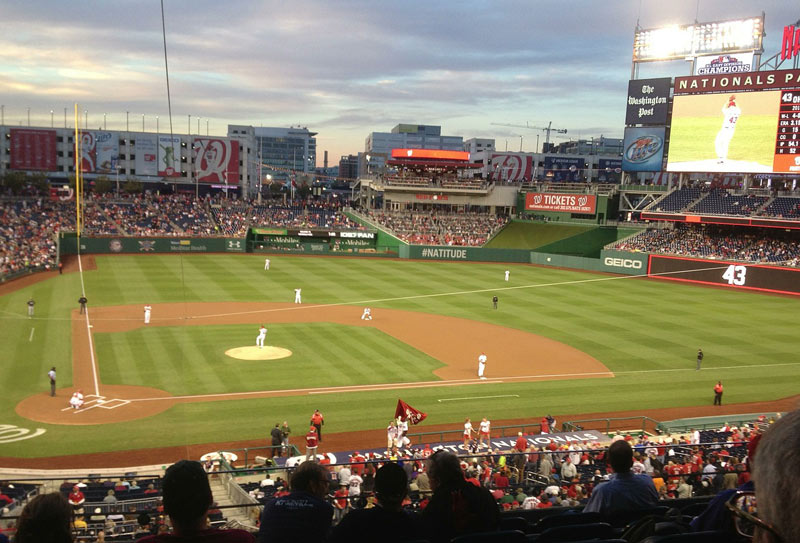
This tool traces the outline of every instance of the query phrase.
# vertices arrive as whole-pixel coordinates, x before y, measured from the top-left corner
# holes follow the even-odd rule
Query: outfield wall
[[[609,250],[602,250],[599,258],[591,258],[558,254],[534,252],[530,252],[530,262],[533,264],[564,268],[629,275],[643,275],[647,273],[647,267],[648,253],[633,253]]]
[[[245,238],[202,238],[180,237],[161,238],[157,237],[142,238],[120,237],[89,237],[81,236],[80,241],[80,252],[90,254],[156,253],[234,252],[238,253],[245,252],[246,247]],[[78,239],[75,233],[61,233],[60,238],[60,248],[61,254],[78,254]]]
[[[404,245],[399,248],[400,258],[428,260],[461,261],[492,262],[507,262],[530,263],[530,251],[518,249],[489,249],[476,247],[454,246],[436,246]]]

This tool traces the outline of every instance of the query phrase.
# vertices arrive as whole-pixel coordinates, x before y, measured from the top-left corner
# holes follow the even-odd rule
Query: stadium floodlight
[[[762,52],[763,28],[763,13],[762,16],[736,20],[686,25],[674,25],[661,28],[637,30],[634,39],[633,62],[640,62],[674,60],[704,55],[755,51]]]

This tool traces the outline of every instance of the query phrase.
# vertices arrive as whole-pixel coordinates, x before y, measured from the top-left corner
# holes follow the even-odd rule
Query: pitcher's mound
[[[224,353],[230,357],[242,360],[273,360],[285,358],[292,355],[291,350],[273,346],[265,346],[262,348],[255,346],[231,348]]]

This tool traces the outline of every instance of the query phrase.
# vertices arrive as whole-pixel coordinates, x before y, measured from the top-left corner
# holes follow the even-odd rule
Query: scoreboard
[[[775,165],[777,171],[800,171],[800,89],[796,90],[785,90],[781,92],[778,125],[775,147]],[[797,170],[791,170],[792,166],[798,166]]]
[[[675,172],[768,173],[800,174],[800,70],[772,71],[680,77],[675,79],[667,170]]]

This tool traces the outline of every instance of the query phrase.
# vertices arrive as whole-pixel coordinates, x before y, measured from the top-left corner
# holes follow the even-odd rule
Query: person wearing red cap
[[[726,104],[722,109],[722,113],[724,117],[722,126],[717,135],[715,141],[715,147],[718,159],[718,164],[724,164],[727,159],[728,155],[729,146],[735,132],[736,124],[741,114],[741,109],[737,106],[735,95],[731,95],[728,99]]]
[[[478,358],[478,377],[481,379],[487,379],[484,375],[485,367],[486,367],[487,357],[485,353],[481,353],[481,354]]]

